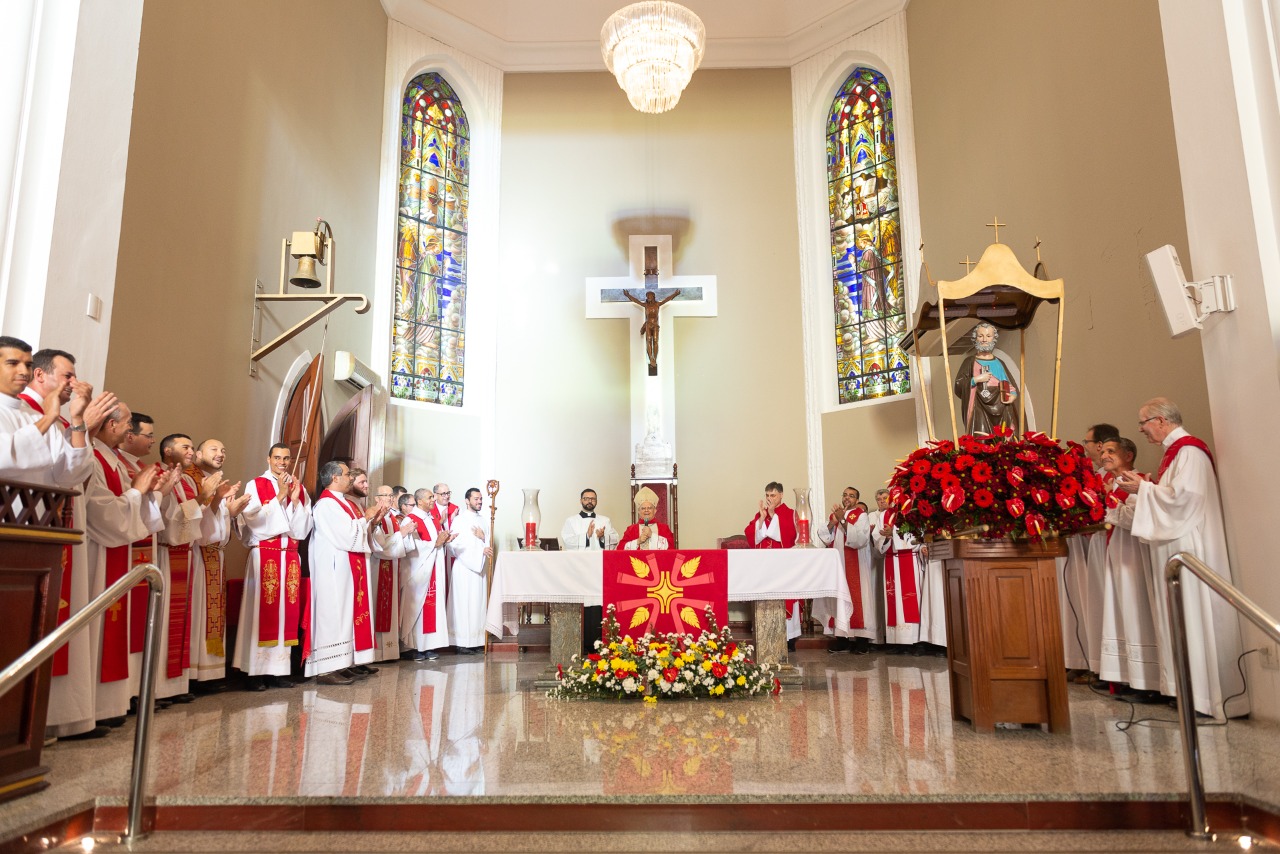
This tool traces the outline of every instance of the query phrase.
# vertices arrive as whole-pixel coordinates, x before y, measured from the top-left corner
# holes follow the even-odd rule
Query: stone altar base
[[[780,669],[776,677],[782,685],[797,688],[802,687],[803,681],[801,673],[789,660],[787,646],[785,612],[785,603],[779,600],[754,602],[753,628],[757,661],[764,664],[777,665]]]
[[[576,603],[549,603],[550,636],[550,665],[547,671],[534,681],[535,688],[544,689],[555,688],[558,684],[556,666],[560,664],[567,664],[573,656],[581,652],[583,625],[583,605]]]

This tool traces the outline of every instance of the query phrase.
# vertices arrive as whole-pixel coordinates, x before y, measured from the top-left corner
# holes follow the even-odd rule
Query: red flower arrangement
[[[930,442],[898,465],[890,482],[890,505],[884,523],[922,537],[946,537],[975,533],[982,538],[999,539],[1008,537],[1040,540],[1049,535],[1068,535],[1103,521],[1105,514],[1105,492],[1101,478],[1096,475],[1082,447],[1072,441],[1062,445],[1042,433],[1028,432],[1019,437],[1006,428],[1000,428],[991,436],[961,436],[958,445],[949,441]]]

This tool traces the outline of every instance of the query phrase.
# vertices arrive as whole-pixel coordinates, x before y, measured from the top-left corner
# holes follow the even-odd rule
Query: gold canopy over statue
[[[998,330],[1019,330],[1019,378],[1025,377],[1025,333],[1040,304],[1047,301],[1059,305],[1050,436],[1056,436],[1061,363],[1065,292],[1063,279],[1046,280],[1043,263],[1037,263],[1035,276],[1025,270],[1008,246],[1001,243],[997,241],[988,246],[979,261],[961,280],[937,282],[938,303],[922,302],[914,327],[900,342],[904,351],[915,357],[942,356],[946,375],[954,382],[955,394],[948,396],[953,437],[957,442],[961,433],[957,423],[956,398],[961,398],[966,432],[988,432],[1002,424],[1023,433],[1026,425],[1026,400],[1004,364],[993,352]],[[953,375],[950,356],[967,350],[965,338],[971,336],[976,352],[964,359],[958,373]],[[929,390],[924,391],[925,414],[931,441],[936,438],[929,403]],[[925,268],[923,278],[932,283]]]

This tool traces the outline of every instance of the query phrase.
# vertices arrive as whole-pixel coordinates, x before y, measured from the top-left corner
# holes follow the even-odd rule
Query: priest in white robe
[[[486,530],[487,519],[482,515],[483,496],[479,488],[472,487],[465,493],[464,504],[450,526],[451,539],[446,547],[453,557],[446,611],[451,645],[461,654],[477,654],[484,652],[484,625],[486,613],[486,563],[492,552]]]
[[[40,361],[33,358],[27,345],[18,339],[7,339],[20,346],[5,346],[5,339],[0,339],[0,443],[7,463],[0,477],[80,491],[63,510],[63,522],[67,528],[81,528],[85,514],[83,486],[95,464],[87,433],[95,430],[117,402],[114,395],[106,394],[91,402],[92,388],[76,379],[73,356],[59,351],[42,351]],[[46,727],[49,734],[60,737],[102,737],[108,730],[95,724],[94,689],[96,684],[91,631],[80,631],[54,655]],[[58,626],[89,603],[89,572],[87,544],[83,542],[62,549],[63,578],[58,595]],[[64,404],[69,405],[69,419],[58,414]],[[47,362],[46,369],[36,363]]]
[[[833,507],[825,525],[817,526],[817,535],[824,544],[835,549],[842,558],[843,573],[840,581],[846,589],[854,606],[849,619],[843,623],[836,623],[836,600],[830,597],[813,599],[811,616],[823,627],[823,633],[836,639],[829,652],[851,651],[857,654],[869,652],[869,642],[876,640],[877,632],[874,578],[870,545],[872,536],[869,514],[858,507],[859,491],[847,486],[842,492],[841,503]]]
[[[1150,546],[1152,571],[1157,574],[1163,595],[1165,565],[1176,552],[1184,551],[1194,555],[1229,582],[1232,578],[1214,461],[1206,445],[1183,429],[1181,411],[1169,400],[1156,397],[1139,410],[1139,425],[1150,442],[1163,445],[1165,452],[1155,481],[1145,481],[1131,471],[1117,476],[1119,486],[1132,494],[1126,503],[1133,503],[1132,533]],[[1242,716],[1250,711],[1237,664],[1243,649],[1238,614],[1225,600],[1208,589],[1191,572],[1182,572],[1182,593],[1186,619],[1187,646],[1196,711],[1218,718]],[[1161,648],[1162,693],[1175,695],[1172,645]]]
[[[923,641],[921,630],[922,607],[924,596],[924,557],[920,554],[922,545],[919,541],[897,529],[889,529],[883,526],[872,534],[873,547],[884,556],[885,626],[885,643],[903,646],[912,646]]]
[[[94,434],[94,464],[85,492],[85,526],[91,572],[89,595],[93,599],[130,570],[130,544],[160,530],[164,525],[157,488],[172,489],[176,482],[176,475],[161,477],[154,467],[148,466],[131,477],[124,463],[114,452],[128,430],[130,413],[127,406],[120,403]],[[100,617],[94,620],[88,631],[97,645],[94,656],[96,685],[95,711],[98,722],[110,726],[123,725],[133,691],[130,672],[128,596],[124,596]]]
[[[376,660],[396,660],[400,657],[399,630],[400,590],[399,583],[401,568],[416,548],[413,532],[416,523],[400,514],[394,513],[395,495],[392,487],[384,484],[375,495],[376,500],[391,509],[373,530],[372,553],[376,563],[370,573],[373,586]]]
[[[288,679],[291,669],[291,648],[299,643],[299,625],[302,609],[302,578],[298,544],[310,534],[312,527],[311,506],[305,490],[289,473],[292,459],[288,445],[278,443],[269,448],[268,470],[245,486],[247,501],[236,522],[238,535],[248,550],[238,630],[232,664],[250,676],[250,689],[261,691],[269,687],[291,687],[294,683]]]
[[[212,437],[201,442],[196,451],[195,466],[189,469],[199,487],[206,478],[218,477],[220,482],[210,507],[211,511],[204,514],[199,546],[194,552],[194,565],[191,592],[191,685],[198,693],[220,689],[214,683],[226,676],[226,600],[225,547],[232,532],[232,522],[247,506],[249,499],[247,494],[236,497],[242,486],[241,482],[231,483],[222,475],[227,452],[224,443]]]
[[[178,473],[178,483],[164,495],[161,510],[166,525],[157,535],[156,561],[166,582],[160,627],[164,654],[157,673],[156,697],[182,703],[191,702],[195,697],[189,690],[191,662],[191,590],[194,579],[204,575],[198,549],[207,522],[203,519],[222,478],[206,478],[198,491],[193,479],[184,470],[194,462],[195,442],[184,434],[171,434],[161,441],[161,457],[165,467]]]
[[[1107,491],[1107,521],[1112,527],[1105,535],[1107,546],[1101,657],[1099,676],[1105,681],[1127,685],[1136,690],[1158,693],[1160,688],[1160,660],[1154,616],[1153,597],[1164,590],[1155,586],[1148,547],[1132,535],[1133,507],[1125,502],[1129,494],[1115,484],[1116,473],[1132,470],[1137,448],[1131,440],[1122,438],[1104,442],[1102,455]]]
[[[415,492],[416,505],[409,515],[414,523],[414,552],[401,565],[400,638],[403,658],[415,660],[435,660],[439,654],[435,651],[450,645],[447,619],[445,567],[446,547],[453,535],[446,527],[438,527],[429,509],[434,498],[430,490],[420,489]]]
[[[380,521],[386,510],[375,503],[363,512],[345,496],[353,481],[346,463],[331,460],[320,467],[316,485],[321,491],[312,510],[314,526],[309,541],[308,553],[311,582],[310,619],[305,652],[305,676],[316,676],[320,685],[348,685],[367,674],[351,669],[357,666],[374,660],[372,605],[369,594],[368,565],[371,548],[370,526]]]

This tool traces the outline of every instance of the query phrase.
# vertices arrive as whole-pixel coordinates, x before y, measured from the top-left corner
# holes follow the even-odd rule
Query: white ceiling
[[[581,71],[604,70],[599,48],[599,31],[609,15],[626,4],[625,0],[380,0],[389,17],[508,71]],[[902,10],[909,0],[683,0],[705,23],[708,39],[703,68],[787,67]]]

